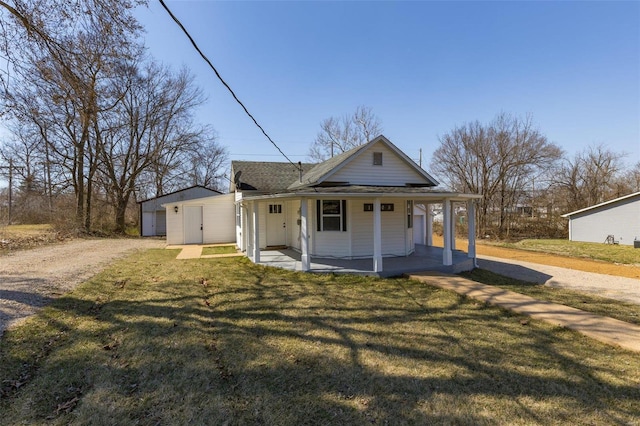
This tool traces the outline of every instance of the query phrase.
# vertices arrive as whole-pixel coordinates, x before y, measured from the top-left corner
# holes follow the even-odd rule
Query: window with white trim
[[[413,228],[413,201],[408,199],[407,204],[407,228]]]
[[[347,231],[346,222],[346,200],[317,200],[316,208],[317,212],[317,231]]]

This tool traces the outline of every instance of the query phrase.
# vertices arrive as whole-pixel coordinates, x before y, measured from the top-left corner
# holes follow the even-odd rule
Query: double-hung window
[[[317,200],[317,231],[346,231],[346,200]]]

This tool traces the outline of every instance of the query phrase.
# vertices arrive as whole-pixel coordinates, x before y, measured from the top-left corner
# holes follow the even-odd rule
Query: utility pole
[[[419,165],[421,169],[422,167],[422,148],[420,148],[419,151]]]

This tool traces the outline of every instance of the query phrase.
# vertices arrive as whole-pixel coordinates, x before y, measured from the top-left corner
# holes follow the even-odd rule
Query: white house
[[[138,202],[140,215],[140,236],[163,236],[167,234],[165,208],[161,206],[166,203],[177,202],[206,197],[220,194],[220,192],[203,186],[194,186],[183,189],[167,194]]]
[[[371,258],[373,272],[382,272],[384,257],[410,256],[421,241],[416,241],[416,235],[432,235],[426,230],[430,224],[429,205],[436,203],[443,205],[444,246],[442,252],[442,265],[451,265],[455,248],[455,222],[452,218],[452,203],[465,203],[469,217],[469,236],[468,257],[475,260],[475,242],[474,201],[481,195],[436,191],[437,181],[382,135],[369,142],[318,164],[303,164],[233,161],[231,192],[235,192],[236,210],[236,244],[256,263],[260,262],[260,251],[269,248],[289,247],[299,252],[303,271],[310,270],[311,257],[322,258],[357,259]],[[415,231],[416,205],[425,206],[420,219],[422,230]]]
[[[625,245],[634,245],[634,239],[640,240],[640,191],[622,197],[562,215],[569,219],[569,240],[573,241],[594,242],[605,242],[608,236],[612,235],[615,242]]]

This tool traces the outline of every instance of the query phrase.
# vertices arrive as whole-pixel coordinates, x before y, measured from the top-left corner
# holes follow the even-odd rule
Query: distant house
[[[183,201],[218,195],[222,192],[197,185],[160,196],[138,202],[140,215],[140,236],[166,236],[166,214],[165,209],[162,205],[168,203]]]
[[[299,251],[302,271],[310,270],[311,257],[347,259],[372,259],[373,272],[383,271],[383,258],[409,256],[415,251],[416,245],[426,242],[421,238],[429,225],[424,223],[430,204],[443,204],[444,246],[442,252],[442,265],[451,265],[455,247],[454,232],[455,222],[452,218],[452,202],[464,202],[470,216],[468,257],[475,260],[475,241],[474,202],[480,195],[437,191],[433,189],[439,183],[382,135],[367,143],[318,164],[303,164],[233,161],[231,169],[234,178],[230,190],[235,193],[236,209],[236,244],[256,263],[260,262],[260,250],[272,248],[286,247]],[[420,230],[414,231],[416,213],[420,213]],[[418,204],[424,206],[421,213],[413,208]]]
[[[613,236],[612,240],[619,244],[632,245],[635,239],[640,239],[640,191],[622,197],[562,215],[569,219],[569,240],[573,241],[594,242],[605,242],[609,236]]]

